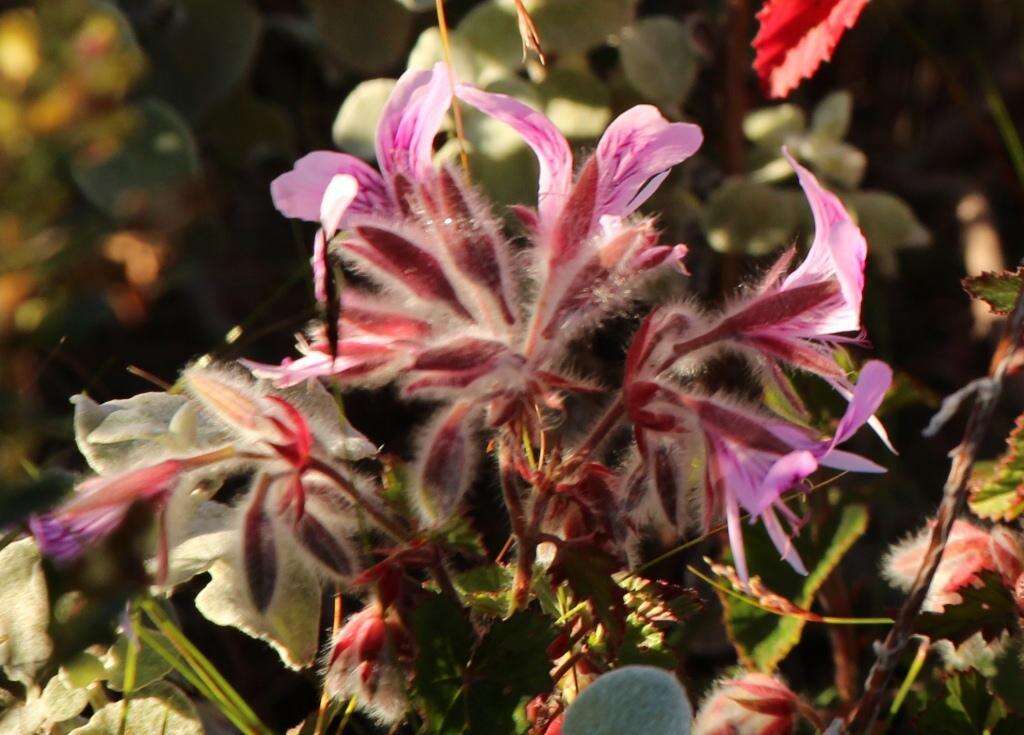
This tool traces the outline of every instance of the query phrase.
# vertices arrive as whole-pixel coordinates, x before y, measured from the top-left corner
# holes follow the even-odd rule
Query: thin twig
[[[876,645],[876,659],[866,681],[864,693],[848,720],[849,733],[869,732],[877,716],[894,670],[914,633],[914,623],[919,614],[941,559],[954,522],[966,503],[968,484],[979,446],[988,433],[990,423],[1003,388],[1004,379],[1024,336],[1024,293],[1018,293],[1017,300],[989,368],[990,380],[986,389],[978,391],[961,443],[953,452],[951,464],[926,554],[909,593],[900,610],[895,623],[883,642]]]
[[[464,128],[459,101],[455,94],[455,70],[452,60],[447,20],[444,5],[444,0],[436,0],[436,11],[440,36],[445,64],[448,68],[452,89],[452,109],[459,148],[460,161],[467,178],[470,173]]]
[[[321,697],[318,708],[316,721],[314,731],[314,735],[322,735],[326,724],[325,719],[331,697],[327,690],[326,686],[323,686]],[[343,603],[340,591],[336,586],[334,594],[332,630],[330,640],[332,645],[340,629],[343,616]]]

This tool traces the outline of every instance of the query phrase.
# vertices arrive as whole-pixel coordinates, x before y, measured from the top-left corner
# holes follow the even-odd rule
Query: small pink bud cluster
[[[698,710],[693,731],[693,735],[788,735],[793,732],[801,709],[800,699],[787,686],[777,679],[762,673],[747,673],[741,677],[722,682],[713,689]]]
[[[325,677],[326,690],[332,697],[345,699],[355,696],[364,708],[382,722],[393,723],[405,713],[407,706],[405,668],[400,664],[411,656],[411,640],[393,609],[385,608],[379,600],[374,600],[348,620],[336,635],[330,646]]]
[[[1017,600],[1021,599],[1016,590],[1022,585],[1024,568],[1024,548],[1019,534],[1003,526],[986,529],[966,520],[957,519],[953,525],[939,564],[922,608],[931,612],[941,612],[945,606],[958,604],[963,600],[958,592],[966,586],[980,584],[979,575],[985,571],[996,573]],[[890,583],[902,590],[910,589],[926,555],[935,521],[931,521],[917,533],[891,548],[883,563],[883,573]]]

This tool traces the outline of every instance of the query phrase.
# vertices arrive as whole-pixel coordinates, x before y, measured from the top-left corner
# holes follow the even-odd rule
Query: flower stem
[[[411,540],[410,533],[375,505],[371,500],[367,498],[346,478],[328,464],[316,458],[311,458],[309,462],[309,469],[325,476],[363,510],[373,521],[378,527],[392,537],[395,541],[404,542]]]

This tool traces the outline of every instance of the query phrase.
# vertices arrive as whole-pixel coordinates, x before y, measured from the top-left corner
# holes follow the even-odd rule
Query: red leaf
[[[845,30],[853,26],[868,0],[768,0],[758,14],[760,29],[753,43],[756,53],[754,67],[767,93],[773,98],[782,98],[799,85],[802,79],[811,77],[822,62],[830,59],[837,44]]]

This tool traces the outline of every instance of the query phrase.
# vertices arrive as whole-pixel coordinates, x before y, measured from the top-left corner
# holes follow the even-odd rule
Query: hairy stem
[[[990,365],[987,387],[979,391],[967,423],[962,441],[955,450],[927,550],[910,591],[900,610],[895,623],[882,643],[876,645],[876,659],[868,676],[864,693],[848,720],[848,729],[850,733],[869,732],[877,716],[894,670],[913,635],[914,623],[919,614],[941,559],[954,522],[966,503],[968,484],[979,445],[985,437],[1001,393],[1005,376],[1019,348],[1024,332],[1024,293],[1018,293],[1015,305]]]

